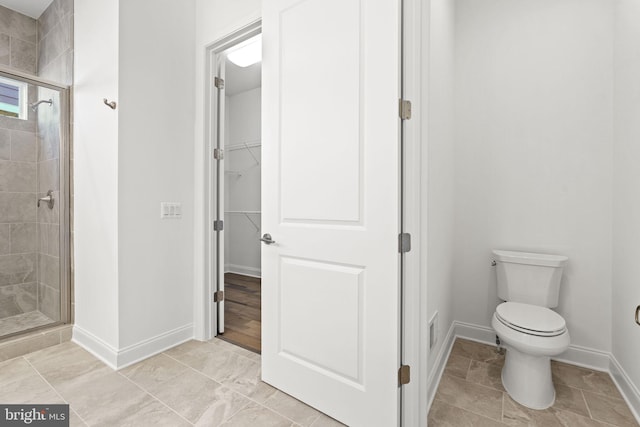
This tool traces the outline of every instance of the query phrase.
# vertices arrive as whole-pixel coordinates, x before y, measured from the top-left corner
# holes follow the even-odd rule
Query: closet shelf
[[[225,211],[225,214],[237,214],[244,215],[251,224],[255,227],[256,231],[260,232],[260,228],[258,224],[252,219],[250,215],[255,214],[261,214],[261,212],[259,211]]]

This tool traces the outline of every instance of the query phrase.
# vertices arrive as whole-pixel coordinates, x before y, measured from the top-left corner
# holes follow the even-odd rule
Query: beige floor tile
[[[573,388],[560,384],[555,384],[556,396],[555,402],[553,406],[554,409],[569,411],[585,417],[590,417],[583,395],[581,390]]]
[[[70,412],[70,427],[85,427],[88,425],[76,414],[71,407]]]
[[[48,384],[38,375],[34,371],[34,374],[12,382],[3,385],[0,391],[0,402],[7,404],[21,404],[25,403],[52,404],[65,403],[63,399],[58,395],[52,387]]]
[[[494,363],[488,363],[472,360],[466,378],[467,381],[489,387],[499,391],[505,391],[502,382],[502,366]]]
[[[222,340],[217,338],[215,338],[210,341],[212,344],[220,346],[220,347],[239,354],[257,362],[261,362],[261,358],[260,354],[250,351],[246,349]]]
[[[480,385],[471,383],[461,379],[444,374],[442,378],[436,394],[436,398],[457,407],[477,414],[489,418],[500,421],[502,413],[502,392]]]
[[[195,423],[207,412],[207,419],[211,421],[210,425],[218,425],[250,402],[249,400],[199,373],[190,370],[157,386],[149,392],[189,421]]]
[[[190,368],[170,357],[164,354],[160,354],[118,371],[146,390],[149,391],[155,390],[159,385],[165,383],[166,381],[182,375],[191,370]]]
[[[89,422],[90,426],[103,427],[186,427],[192,425],[160,402],[146,394],[143,399],[134,406],[130,406],[119,411],[115,409],[112,414],[108,414],[97,422]]]
[[[635,420],[625,401],[614,397],[584,391],[583,393],[593,419],[609,423],[621,427],[639,427]]]
[[[76,378],[89,373],[104,373],[113,372],[112,370],[85,350],[70,341],[57,346],[51,347],[26,356],[27,359],[46,380],[53,386],[57,388],[64,387],[68,382],[72,382]]]
[[[57,391],[68,401],[81,418],[90,425],[114,422],[139,411],[148,399],[149,395],[123,376],[110,370],[97,369],[71,379],[56,387]]]
[[[253,400],[259,403],[263,404],[273,395],[279,391],[277,389],[262,381],[259,381],[249,392],[244,394],[249,397]]]
[[[567,411],[552,408],[545,410],[535,410],[527,408],[514,401],[505,393],[504,395],[503,422],[508,425],[513,426],[566,427],[604,427],[602,424],[589,418]]]
[[[312,427],[344,427],[345,425],[330,417],[324,414],[320,414],[320,416],[314,422],[311,426]]]
[[[254,403],[251,403],[236,414],[221,426],[246,427],[290,427],[295,424],[287,419],[264,407]]]
[[[472,361],[470,358],[456,354],[451,354],[446,364],[444,372],[450,375],[458,377],[464,379],[466,379],[468,371]]]
[[[265,406],[301,425],[305,427],[311,426],[316,419],[322,414],[313,408],[286,394],[282,392],[278,391],[263,404]]]
[[[23,357],[20,357],[0,363],[0,390],[6,384],[23,379],[30,376],[37,375],[37,373]]]
[[[559,362],[552,361],[552,371],[554,384],[562,384],[579,389],[601,394],[621,398],[619,391],[608,373],[595,371],[588,369]]]
[[[448,404],[437,399],[433,402],[428,419],[428,425],[431,427],[498,427],[505,426],[501,422],[472,413]]]
[[[468,340],[460,339],[458,338],[454,343],[451,353],[460,356],[487,363],[493,363],[501,365],[504,363],[504,353],[499,353],[496,347]]]

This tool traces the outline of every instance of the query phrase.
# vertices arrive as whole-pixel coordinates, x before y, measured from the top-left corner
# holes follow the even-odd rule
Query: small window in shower
[[[0,77],[0,115],[17,118],[25,120],[28,118],[27,105],[28,93],[27,95],[28,86],[25,82],[20,82],[6,78]]]

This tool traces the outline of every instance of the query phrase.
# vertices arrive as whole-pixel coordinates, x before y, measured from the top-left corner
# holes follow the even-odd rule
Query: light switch
[[[177,202],[160,202],[161,212],[161,219],[181,219],[182,215],[181,203]]]

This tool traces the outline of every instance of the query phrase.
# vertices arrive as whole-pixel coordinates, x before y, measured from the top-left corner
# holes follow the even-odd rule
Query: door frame
[[[426,188],[426,171],[422,170],[423,160],[426,150],[422,150],[422,127],[427,128],[426,104],[423,112],[422,99],[426,88],[428,65],[422,58],[428,58],[429,46],[428,39],[429,1],[424,6],[420,0],[402,0],[402,98],[412,101],[413,118],[402,123],[403,161],[403,184],[402,193],[404,231],[412,235],[412,250],[404,255],[402,309],[402,338],[401,347],[402,363],[411,365],[411,382],[403,387],[401,411],[402,426],[427,425],[428,401],[427,393],[428,321],[427,317],[426,248],[422,249],[426,220],[426,194],[421,190]],[[215,141],[216,123],[211,117],[215,110],[214,86],[211,77],[215,66],[216,56],[228,48],[260,33],[263,22],[259,19],[231,32],[226,36],[206,47],[205,80],[205,156],[203,160],[204,200],[204,281],[199,300],[203,305],[203,311],[196,310],[195,322],[202,326],[203,338],[207,340],[215,337],[217,312],[212,297],[215,284],[215,238],[212,225],[215,218],[215,200],[211,191],[216,184],[216,163],[213,158],[213,145]]]
[[[204,143],[206,156],[203,160],[204,164],[204,240],[205,244],[204,257],[204,287],[201,297],[204,303],[202,315],[197,315],[195,320],[202,325],[203,337],[206,341],[217,335],[217,304],[213,302],[213,294],[216,289],[216,278],[219,273],[216,269],[217,249],[217,236],[213,229],[213,221],[217,219],[216,199],[217,195],[215,191],[218,184],[218,167],[217,162],[213,157],[213,151],[216,146],[216,139],[218,130],[217,115],[217,95],[213,79],[218,58],[226,50],[260,33],[262,27],[261,20],[257,20],[236,30],[206,47],[205,76],[205,103],[204,107],[205,121],[205,139]],[[220,249],[224,251],[224,245]]]

